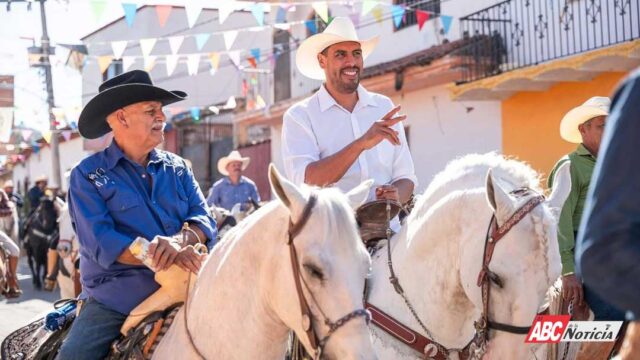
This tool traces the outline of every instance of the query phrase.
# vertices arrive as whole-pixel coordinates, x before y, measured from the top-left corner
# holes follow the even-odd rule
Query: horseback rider
[[[34,186],[29,190],[27,196],[29,200],[30,206],[30,213],[33,213],[37,208],[40,203],[40,199],[46,194],[44,192],[47,186],[48,180],[47,175],[41,175],[34,180]]]
[[[20,289],[17,277],[17,267],[20,254],[20,249],[14,240],[9,236],[12,234],[8,234],[3,231],[0,231],[0,243],[8,255],[8,262],[7,285],[7,289],[0,289],[7,298],[14,298],[18,297],[22,294],[22,290]],[[0,216],[14,216],[15,209],[11,208],[16,205],[13,204],[6,193],[0,189]]]
[[[250,162],[250,157],[242,157],[238,150],[233,150],[230,154],[219,159],[217,166],[218,172],[224,176],[223,178],[214,183],[210,190],[207,199],[208,206],[216,206],[231,211],[235,204],[240,203],[242,212],[248,210],[252,202],[260,203],[260,198],[255,183],[250,179],[241,174],[246,169]]]
[[[128,246],[139,236],[152,240],[148,253],[156,269],[166,269],[175,264],[188,271],[197,272],[203,259],[191,245],[216,238],[215,221],[209,216],[204,197],[191,171],[183,159],[174,154],[154,148],[164,140],[165,117],[161,107],[185,99],[187,94],[181,91],[168,91],[153,85],[147,72],[135,70],[114,77],[100,85],[98,94],[86,104],[79,118],[79,132],[84,138],[95,139],[113,131],[114,140],[108,148],[85,159],[72,170],[70,181],[69,210],[80,244],[80,265],[84,304],[59,352],[59,359],[94,359],[107,357],[113,339],[118,338],[122,324],[130,311],[159,288],[153,272],[132,255]],[[184,222],[192,226],[183,244],[183,234],[178,235]]]
[[[14,202],[15,204],[19,209],[23,207],[24,203],[24,202],[20,194],[14,192],[14,184],[12,180],[8,180],[3,184],[3,188],[5,192],[8,196],[10,200]]]
[[[353,24],[348,18],[336,17],[323,32],[307,38],[299,47],[296,57],[296,63],[300,72],[307,77],[325,81],[319,90],[312,96],[292,106],[284,115],[282,135],[283,153],[286,175],[296,184],[305,183],[318,186],[335,185],[343,191],[349,190],[368,178],[374,178],[375,193],[370,195],[369,200],[390,200],[404,204],[408,202],[417,183],[412,159],[402,123],[407,115],[398,115],[401,106],[395,106],[388,97],[367,91],[359,82],[364,66],[363,62],[378,43],[378,37],[366,40],[359,39]],[[396,220],[392,225],[395,231],[400,227]]]

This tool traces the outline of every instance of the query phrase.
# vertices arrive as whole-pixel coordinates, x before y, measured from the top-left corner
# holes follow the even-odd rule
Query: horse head
[[[36,212],[35,217],[36,215],[37,222],[40,226],[40,230],[47,234],[51,234],[54,230],[57,224],[57,212],[55,208],[55,198],[49,197],[47,196],[42,198],[38,207],[35,212]]]
[[[363,203],[367,198],[372,182],[368,181],[355,188],[345,196],[336,189],[325,189],[317,190],[301,189],[280,176],[272,165],[268,171],[272,189],[280,203],[286,210],[291,223],[290,236],[286,237],[291,245],[283,244],[279,252],[280,261],[273,278],[280,279],[271,293],[274,310],[288,327],[293,330],[309,352],[314,354],[313,335],[306,330],[312,329],[321,345],[326,342],[323,353],[326,358],[345,359],[375,359],[362,305],[364,281],[370,269],[370,258],[358,234],[352,209]],[[301,313],[301,302],[307,302],[311,313],[310,319]],[[297,285],[293,281],[297,276],[301,280]]]

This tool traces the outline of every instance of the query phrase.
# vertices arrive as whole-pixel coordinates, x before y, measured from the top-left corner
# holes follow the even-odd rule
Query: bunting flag
[[[286,23],[287,21],[286,16],[287,18],[287,11],[285,7],[281,5],[279,5],[277,11],[275,23]]]
[[[156,11],[158,19],[158,21],[161,27],[164,27],[171,12],[173,8],[171,5],[156,5]]]
[[[172,54],[177,54],[181,46],[184,39],[184,36],[175,36],[168,38],[168,39]]]
[[[226,50],[230,50],[230,49],[235,41],[239,31],[233,30],[229,31],[227,31],[223,33],[223,34],[225,45]]]
[[[254,48],[250,49],[250,51],[251,54],[256,60],[258,62],[260,61],[261,53],[260,49],[258,48]]]
[[[226,19],[235,11],[237,6],[236,1],[232,0],[231,1],[227,1],[221,2],[223,3],[218,6],[219,24],[223,24]]]
[[[237,105],[236,100],[234,96],[230,96],[228,100],[224,106],[223,109],[231,110],[236,108]]]
[[[199,66],[200,58],[200,54],[191,54],[187,56],[187,66],[189,75],[194,76],[192,75],[197,75]]]
[[[240,67],[240,51],[238,50],[234,51],[231,51],[227,53],[227,54],[234,65],[238,68]]]
[[[430,13],[425,11],[416,9],[415,12],[416,14],[416,18],[418,22],[419,28],[419,30],[422,30],[423,27],[427,20],[428,22],[430,15]]]
[[[167,76],[171,76],[175,70],[176,67],[179,59],[179,55],[167,55],[166,58],[165,63],[166,61],[166,66]]]
[[[33,131],[29,129],[22,129],[21,131],[21,135],[23,139],[25,142],[29,140],[29,139],[33,133]]]
[[[101,74],[105,72],[108,68],[112,62],[113,58],[114,57],[110,55],[106,55],[104,56],[99,56],[97,60],[100,71]]]
[[[216,52],[209,54],[209,59],[211,67],[211,69],[210,71],[213,76],[217,70],[218,70],[220,58],[220,54]]]
[[[38,154],[40,150],[40,146],[39,145],[37,142],[33,142],[32,147],[34,153],[37,154]]]
[[[125,19],[129,27],[132,27],[134,22],[137,11],[137,4],[133,3],[124,3],[120,4],[122,5],[125,15]]]
[[[115,59],[119,59],[123,57],[122,56],[127,46],[128,41],[124,40],[126,41],[115,41],[111,43],[111,45],[114,56]]]
[[[257,68],[257,62],[255,57],[251,56],[247,58],[247,59],[249,63],[253,68]]]
[[[62,135],[65,140],[65,141],[69,141],[71,137],[72,133],[72,130],[64,130],[63,132],[62,130]]]
[[[128,71],[135,61],[135,57],[129,56],[125,56],[122,58],[123,70],[124,72]]]
[[[190,0],[185,2],[185,10],[187,18],[188,26],[190,29],[194,26],[202,10],[202,2],[199,0]]]
[[[261,109],[266,107],[266,104],[264,100],[259,93],[256,97],[256,107],[257,109]]]
[[[328,23],[329,22],[328,5],[326,2],[323,1],[313,2],[312,6],[317,15],[326,23]]]
[[[139,41],[141,50],[144,57],[145,57],[149,56],[154,47],[157,40],[157,38],[149,38],[145,39],[140,39]]]
[[[2,107],[0,110],[0,142],[6,143],[10,141],[12,130],[14,117],[14,112],[12,107]]]
[[[218,115],[220,111],[220,109],[216,106],[209,106],[209,110],[216,115]]]
[[[441,15],[440,18],[443,28],[444,34],[447,34],[449,31],[452,23],[453,17],[451,16],[445,15]]]
[[[51,130],[45,130],[42,134],[42,138],[48,143],[50,143],[52,135],[52,134]]]
[[[315,21],[316,20],[307,20],[306,19],[305,24],[311,35],[313,35],[317,33],[317,27]]]
[[[100,22],[101,19],[106,5],[106,1],[102,0],[91,0],[90,4],[91,6],[93,15],[96,22]]]
[[[383,17],[383,9],[380,7],[375,7],[371,12],[372,15],[375,19],[378,24],[382,23]]]
[[[359,26],[360,20],[360,14],[356,12],[357,13],[353,13],[349,14],[349,17],[353,23],[356,28],[360,27]]]
[[[190,113],[193,120],[195,121],[199,121],[200,119],[200,108],[198,107],[191,107],[190,109]]]
[[[157,56],[151,56],[151,55],[144,58],[144,70],[147,72],[151,72],[151,71],[155,65],[156,60]]]
[[[392,8],[392,14],[394,21],[395,27],[398,28],[401,26],[405,12],[405,7],[401,5],[393,5]]]
[[[361,16],[365,16],[379,4],[378,1],[374,0],[364,0],[362,3],[362,7]]]
[[[196,44],[198,51],[201,51],[204,46],[208,40],[210,36],[210,34],[208,33],[200,33],[195,36]]]
[[[255,2],[251,7],[251,11],[259,26],[263,26],[264,24],[264,12],[265,10],[263,4],[259,2]]]
[[[51,109],[51,113],[55,116],[54,126],[57,127],[61,124],[65,122],[66,118],[65,114],[66,114],[65,110],[62,108],[58,107],[54,107]]]

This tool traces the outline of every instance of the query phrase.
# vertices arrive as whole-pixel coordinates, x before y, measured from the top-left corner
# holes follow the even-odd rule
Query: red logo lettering
[[[535,319],[525,340],[525,343],[559,343],[562,338],[565,331],[570,320],[570,315],[538,315]]]

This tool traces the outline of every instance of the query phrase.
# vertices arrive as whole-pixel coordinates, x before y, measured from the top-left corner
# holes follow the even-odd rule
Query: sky
[[[36,42],[36,46],[40,46],[40,40],[42,33],[39,2],[34,2],[29,12],[26,2],[12,2],[10,11],[7,11],[6,2],[0,2],[0,75],[15,75],[15,99],[14,126],[26,126],[42,131],[48,129],[48,120],[46,98],[46,90],[43,70],[28,67],[27,47],[32,46],[32,37]],[[124,15],[120,0],[108,0],[104,12],[98,21],[94,15],[89,0],[48,0],[45,4],[49,37],[53,46],[57,44],[80,44],[82,37]],[[55,106],[65,108],[81,108],[81,75],[78,71],[64,65],[68,51],[58,46],[55,55],[51,60],[52,64]],[[132,1],[140,6],[158,4],[184,5],[185,0]]]

